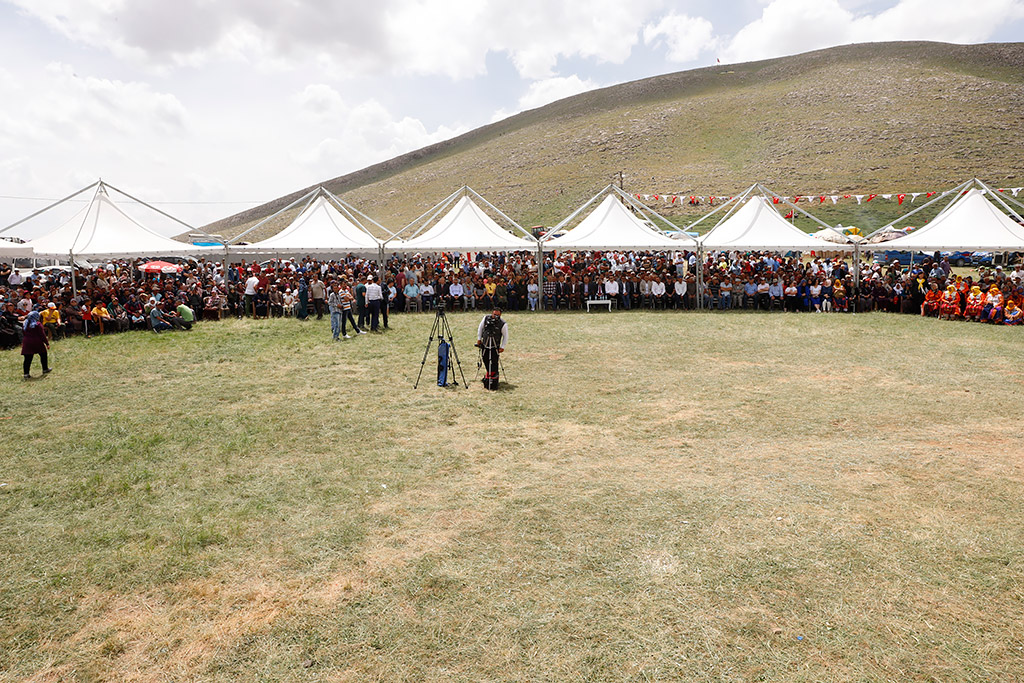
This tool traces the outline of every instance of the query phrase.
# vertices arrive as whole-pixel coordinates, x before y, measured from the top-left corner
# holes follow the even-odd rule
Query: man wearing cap
[[[48,340],[53,341],[58,334],[64,336],[65,325],[61,322],[60,313],[54,302],[50,302],[41,314],[41,320]]]

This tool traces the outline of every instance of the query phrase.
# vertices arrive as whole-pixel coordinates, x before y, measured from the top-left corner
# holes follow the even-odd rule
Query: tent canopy
[[[320,194],[291,224],[278,233],[262,241],[246,245],[232,246],[232,251],[243,253],[276,254],[296,255],[301,254],[339,254],[377,252],[381,242],[364,229],[345,217],[324,194]]]
[[[764,196],[756,195],[750,197],[743,206],[701,238],[701,244],[705,250],[754,250],[777,251],[805,251],[826,249],[832,251],[852,250],[852,245],[830,243],[807,234],[784,219]]]
[[[26,244],[17,243],[1,238],[0,239],[0,257],[7,258],[32,257],[34,253],[32,247]]]
[[[39,257],[62,258],[71,254],[82,257],[125,258],[148,256],[178,256],[204,254],[218,251],[217,247],[201,247],[177,241],[159,234],[141,224],[121,210],[110,198],[101,186],[89,204],[54,230],[26,243]]]
[[[463,252],[536,250],[536,241],[518,237],[503,228],[491,218],[468,196],[463,196],[455,204],[433,227],[403,242],[399,240],[389,240],[384,245],[386,251],[407,252],[431,252],[452,251]]]
[[[1024,226],[1019,225],[989,200],[976,188],[971,188],[929,223],[904,236],[878,243],[877,247],[889,250],[929,251],[1024,251]]]
[[[680,250],[696,248],[696,243],[692,238],[674,239],[640,220],[614,194],[608,194],[598,207],[576,226],[563,235],[544,242],[544,247],[559,250],[589,251],[608,250]]]

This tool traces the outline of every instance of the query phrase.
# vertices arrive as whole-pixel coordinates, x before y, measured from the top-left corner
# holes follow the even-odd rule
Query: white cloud
[[[312,112],[322,123],[314,132],[322,137],[310,148],[291,155],[297,163],[308,169],[319,178],[329,177],[370,165],[407,152],[450,138],[465,131],[465,127],[440,127],[430,132],[420,120],[408,116],[396,118],[378,101],[371,99],[353,106],[347,106],[338,93],[326,86],[310,86],[297,99],[315,102]],[[324,110],[321,105],[328,101],[330,109]],[[311,87],[315,95],[310,97]]]
[[[222,59],[243,60],[265,69],[278,69],[308,61],[330,63],[338,72],[354,74],[400,74],[443,75],[457,80],[484,74],[488,53],[506,53],[522,77],[535,79],[551,77],[559,59],[577,57],[618,64],[628,59],[649,14],[661,6],[665,0],[635,0],[629,4],[613,0],[593,0],[584,8],[571,0],[521,0],[513,4],[499,0],[380,0],[375,3],[327,3],[314,0],[292,0],[283,8],[278,0],[180,0],[174,3],[130,2],[126,0],[11,0],[25,14],[34,16],[69,39],[109,51],[120,58],[146,62],[156,67],[199,66]]]
[[[597,88],[599,85],[588,79],[580,79],[576,74],[566,77],[555,77],[531,83],[526,92],[518,101],[520,111],[536,108],[555,101]]]
[[[711,22],[701,17],[696,18],[685,15],[670,13],[662,18],[657,24],[647,24],[642,31],[645,45],[659,46],[663,44],[668,48],[667,59],[675,63],[685,63],[693,61],[703,52],[714,47],[717,42],[713,34],[713,26]]]
[[[1000,24],[1024,18],[1024,0],[976,0],[967,7],[959,0],[901,0],[889,8],[875,14],[857,14],[843,7],[838,0],[773,0],[763,9],[761,17],[743,27],[729,40],[723,54],[723,61],[736,62],[756,60],[850,43],[908,40],[925,40],[958,43],[982,42],[994,35]]]

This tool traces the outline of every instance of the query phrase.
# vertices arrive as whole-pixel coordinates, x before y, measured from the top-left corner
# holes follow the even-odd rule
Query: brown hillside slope
[[[1024,43],[964,46],[918,42],[843,46],[790,57],[668,74],[585,93],[477,129],[458,137],[323,183],[326,187],[395,231],[466,182],[523,225],[553,224],[624,171],[626,191],[692,194],[737,192],[760,179],[781,193],[928,190],[948,187],[976,175],[997,184],[1024,183],[1024,163],[1019,136],[1024,127]],[[232,236],[308,191],[302,190],[213,224],[209,229]],[[849,208],[821,207],[825,220],[877,224],[897,214],[893,207]],[[276,232],[295,216],[293,210],[253,233],[248,239],[260,239]],[[672,219],[685,224],[705,209],[679,208],[669,212]]]

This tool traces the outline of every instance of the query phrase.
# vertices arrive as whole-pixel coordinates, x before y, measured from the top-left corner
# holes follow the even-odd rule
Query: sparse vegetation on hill
[[[577,95],[324,183],[326,187],[395,231],[466,182],[524,225],[553,224],[623,172],[626,191],[692,194],[737,193],[759,180],[786,194],[918,191],[948,188],[976,175],[998,185],[1024,182],[1024,164],[1019,151],[1019,132],[1024,129],[1024,43],[963,46],[917,42],[844,46],[784,58],[668,74]],[[889,202],[860,206],[849,202],[815,209],[826,222],[877,227],[909,209]],[[216,231],[232,236],[304,194],[304,189],[212,225]],[[685,225],[708,210],[683,206],[663,209],[668,218]],[[259,240],[277,231],[295,216],[291,211],[249,236]]]

